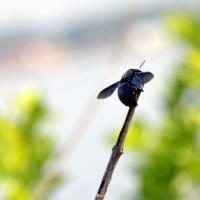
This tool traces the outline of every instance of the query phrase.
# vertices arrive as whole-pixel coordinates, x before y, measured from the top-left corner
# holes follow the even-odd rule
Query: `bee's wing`
[[[103,99],[108,97],[112,95],[116,88],[118,87],[119,81],[109,86],[104,89],[98,94],[97,99]]]
[[[154,78],[154,75],[150,72],[142,72],[138,74],[142,81],[143,85],[150,81]]]

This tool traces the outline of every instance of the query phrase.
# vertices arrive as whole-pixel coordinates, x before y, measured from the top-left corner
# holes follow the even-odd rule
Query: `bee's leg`
[[[135,107],[138,105],[137,102],[137,91],[136,93],[137,90],[138,89],[134,90],[133,91],[133,97],[132,102],[132,106]]]
[[[134,87],[136,86],[132,87],[133,91],[133,97],[132,106],[136,107],[138,104],[137,105],[138,93],[145,91],[143,89],[143,88],[142,84],[140,87]]]
[[[145,91],[141,88],[138,88],[138,91],[143,92]]]
[[[143,85],[139,85],[137,86],[132,86],[133,91],[143,92],[144,90],[143,89]]]
[[[137,88],[137,89],[139,92],[143,92],[144,90],[143,89],[143,85],[139,85]]]

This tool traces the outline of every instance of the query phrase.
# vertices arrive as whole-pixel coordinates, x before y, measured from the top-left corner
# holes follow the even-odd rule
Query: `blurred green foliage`
[[[53,140],[45,130],[45,120],[48,115],[47,109],[41,97],[37,92],[30,90],[24,90],[15,98],[14,105],[9,114],[0,114],[0,182],[3,187],[3,199],[8,200],[32,200],[36,199],[33,193],[42,178],[44,168],[48,161],[54,153],[55,148]]]
[[[140,200],[200,200],[200,20],[196,15],[179,13],[171,15],[167,18],[167,22],[172,38],[179,42],[185,48],[185,52],[179,65],[173,68],[173,74],[170,81],[166,84],[166,89],[167,93],[162,101],[165,109],[161,110],[164,117],[161,123],[157,124],[157,128],[153,128],[141,121],[134,122],[129,132],[126,145],[134,152],[138,152],[140,159],[136,172],[132,169],[132,173],[138,175],[139,179],[139,190],[136,198],[129,198]]]

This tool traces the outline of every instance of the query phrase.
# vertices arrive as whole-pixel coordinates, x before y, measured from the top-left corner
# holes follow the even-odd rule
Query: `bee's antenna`
[[[141,69],[141,68],[144,64],[146,61],[144,60],[140,65],[139,69]]]

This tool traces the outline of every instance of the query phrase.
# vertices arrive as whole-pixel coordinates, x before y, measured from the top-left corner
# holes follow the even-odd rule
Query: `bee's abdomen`
[[[127,83],[121,83],[119,87],[118,88],[118,96],[121,102],[125,105],[129,107],[136,106],[137,104],[136,99],[135,101],[134,88],[132,87]]]

